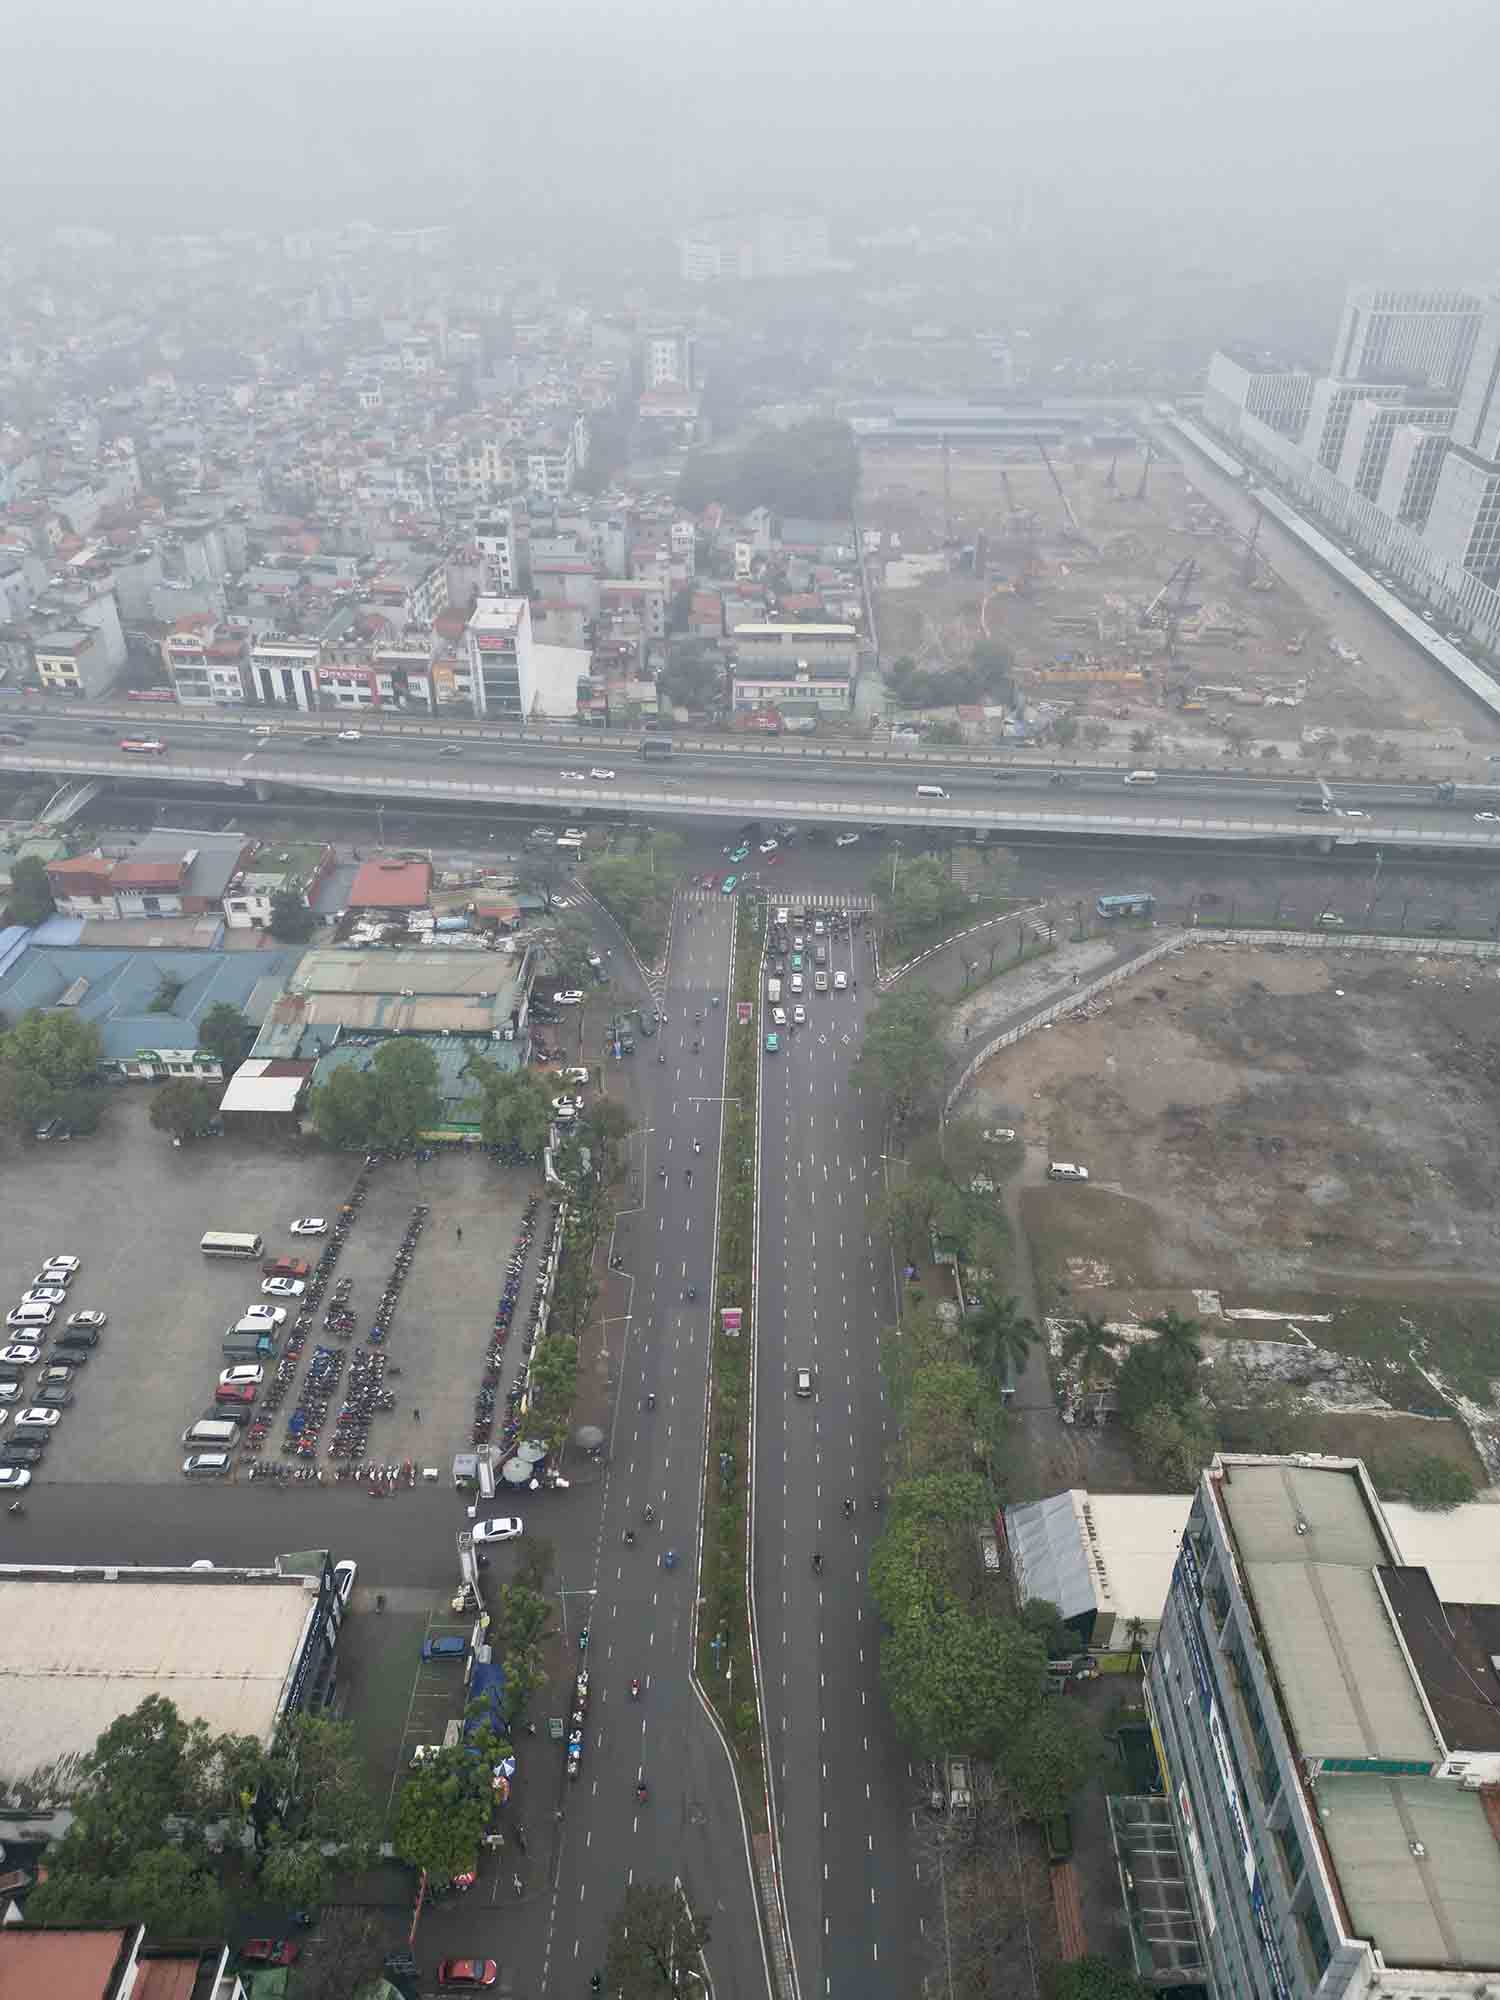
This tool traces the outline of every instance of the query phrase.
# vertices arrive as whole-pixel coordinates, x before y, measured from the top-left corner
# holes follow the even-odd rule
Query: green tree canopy
[[[527,1158],[538,1158],[545,1148],[552,1117],[551,1099],[557,1092],[553,1080],[532,1069],[503,1070],[486,1058],[471,1057],[466,1069],[479,1085],[481,1097],[481,1134],[486,1146],[515,1147]]]
[[[1155,1483],[1168,1490],[1191,1491],[1196,1487],[1201,1471],[1212,1457],[1218,1441],[1206,1405],[1195,1399],[1181,1404],[1161,1404],[1143,1412],[1130,1426],[1133,1449],[1141,1471]]]
[[[309,939],[317,927],[317,918],[299,894],[290,890],[275,890],[270,899],[269,930],[280,941],[299,943]]]
[[[976,1364],[1003,1386],[1012,1386],[1023,1370],[1031,1349],[1038,1338],[1035,1324],[1022,1313],[1017,1300],[985,1290],[979,1293],[975,1306],[966,1319],[966,1332]]]
[[[924,1617],[904,1619],[885,1636],[881,1650],[882,1683],[901,1735],[916,1751],[929,1757],[955,1751],[994,1758],[1032,1721],[1041,1705],[1046,1656],[1042,1641],[1013,1620],[997,1619],[949,1602]]]
[[[351,1065],[343,1065],[334,1071],[325,1083],[316,1087],[310,1095],[310,1114],[321,1138],[331,1147],[341,1150],[366,1150],[372,1143],[374,1111],[368,1079],[365,1072]]]
[[[94,1024],[67,1013],[34,1009],[25,1014],[0,1037],[0,1099],[19,1124],[27,1127],[54,1113],[56,1102],[63,1094],[81,1088],[95,1076],[101,1052],[100,1032]]]
[[[322,1139],[336,1148],[396,1150],[409,1147],[440,1123],[444,1114],[436,1057],[423,1043],[397,1036],[381,1044],[367,1070],[345,1064],[311,1094],[311,1115]]]
[[[931,997],[918,988],[903,985],[879,1001],[867,1018],[862,1049],[854,1067],[860,1083],[876,1090],[896,1117],[903,1118],[935,1095],[943,1073],[943,1050],[933,1031],[933,1005]]]
[[[439,1883],[474,1868],[493,1806],[489,1771],[502,1745],[492,1731],[480,1730],[468,1742],[443,1750],[408,1774],[401,1789],[390,1837],[395,1854]]]
[[[231,1076],[246,1057],[255,1039],[255,1030],[238,1008],[227,1002],[220,1002],[206,1010],[198,1024],[198,1046],[213,1053],[221,1064],[226,1079]]]
[[[55,905],[45,865],[36,855],[25,855],[16,861],[11,870],[9,903],[11,916],[18,925],[32,927],[41,923],[54,912]]]
[[[221,1089],[184,1078],[168,1080],[155,1089],[149,1111],[149,1120],[153,1128],[175,1138],[186,1138],[203,1131],[216,1116]]]
[[[884,917],[895,928],[903,932],[925,932],[953,922],[970,909],[967,893],[953,880],[944,861],[929,855],[919,855],[899,863],[894,872],[888,868],[876,868],[871,878],[871,886]],[[931,996],[924,996],[929,1023],[932,1010]]]
[[[1061,1700],[1043,1701],[1024,1727],[1005,1747],[1001,1767],[1024,1813],[1041,1822],[1065,1810],[1103,1763],[1102,1748],[1096,1730],[1082,1713]]]
[[[653,2000],[653,1996],[685,1993],[697,1984],[683,1979],[687,1970],[695,1971],[711,1936],[709,1918],[695,1916],[676,1886],[633,1882],[611,1920],[606,1948],[605,1985],[612,2000]]]
[[[859,455],[856,441],[847,423],[816,420],[784,429],[759,431],[737,452],[691,453],[682,469],[676,494],[681,505],[695,513],[716,499],[741,510],[763,505],[777,513],[842,523],[850,519],[859,478]]]
[[[364,1868],[375,1858],[379,1838],[379,1814],[370,1791],[355,1724],[302,1713],[286,1724],[266,1765],[262,1793],[270,1802],[270,1812],[260,1828],[262,1855],[261,1884],[265,1893],[299,1907],[324,1902],[336,1871]]]
[[[1158,1989],[1102,1956],[1089,1955],[1073,1961],[1048,1965],[1043,1976],[1044,2000],[1157,2000]]]

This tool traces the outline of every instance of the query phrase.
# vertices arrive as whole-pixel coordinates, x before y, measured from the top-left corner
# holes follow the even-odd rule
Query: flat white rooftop
[[[269,1744],[318,1597],[304,1578],[263,1572],[243,1581],[186,1579],[92,1570],[82,1575],[36,1573],[0,1576],[0,1775],[12,1781],[89,1751],[102,1731],[153,1693],[171,1699],[185,1718],[203,1720],[212,1731],[252,1735]]]

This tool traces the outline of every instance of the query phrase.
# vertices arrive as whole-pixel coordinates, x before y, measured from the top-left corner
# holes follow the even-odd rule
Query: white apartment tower
[[[1344,380],[1387,382],[1397,379],[1456,392],[1464,380],[1479,329],[1483,300],[1467,290],[1406,290],[1366,286],[1352,288],[1346,298],[1329,373]]]

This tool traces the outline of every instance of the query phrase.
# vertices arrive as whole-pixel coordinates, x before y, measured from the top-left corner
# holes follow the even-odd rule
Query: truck
[[[639,754],[644,759],[656,759],[670,757],[673,747],[672,740],[669,736],[652,735],[644,737],[639,746]]]

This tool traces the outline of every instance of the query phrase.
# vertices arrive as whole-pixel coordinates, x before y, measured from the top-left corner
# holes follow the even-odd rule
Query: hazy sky
[[[0,170],[15,212],[184,226],[342,211],[423,210],[461,191],[501,216],[512,203],[635,209],[643,224],[672,222],[705,202],[803,193],[828,203],[1003,199],[1029,173],[1094,230],[1116,217],[1131,236],[1152,219],[1201,250],[1285,237],[1290,250],[1341,242],[1464,262],[1471,276],[1491,275],[1500,220],[1500,161],[1493,98],[1500,60],[1500,3],[1470,0],[940,0],[831,4],[831,0],[492,1],[482,6],[328,0],[54,1],[14,12],[7,31]]]

